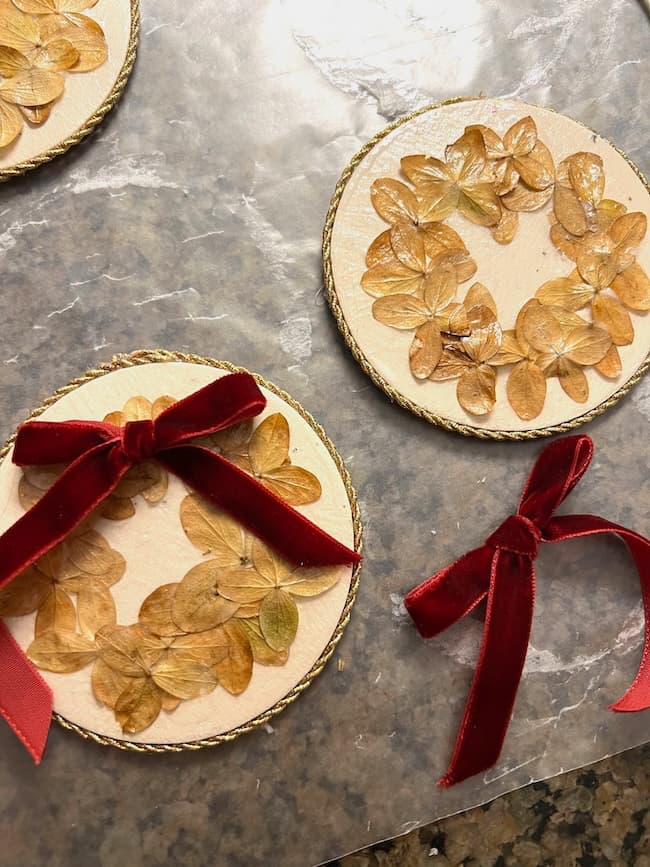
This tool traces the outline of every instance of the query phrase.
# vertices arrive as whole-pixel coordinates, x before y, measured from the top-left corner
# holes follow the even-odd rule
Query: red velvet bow
[[[487,597],[484,631],[479,658],[450,765],[439,785],[450,786],[491,767],[498,760],[509,723],[525,660],[532,621],[535,590],[534,562],[540,542],[555,542],[592,534],[615,533],[625,542],[633,558],[640,577],[646,621],[645,645],[639,670],[634,681],[622,698],[610,707],[616,711],[637,711],[650,707],[650,539],[592,514],[552,516],[586,471],[593,455],[593,442],[585,435],[557,439],[542,451],[528,479],[516,514],[509,517],[485,542],[411,591],[405,599],[405,605],[422,636],[428,638],[441,632],[466,615]]]
[[[267,403],[251,374],[238,373],[224,376],[166,409],[155,420],[131,421],[122,428],[110,424],[91,421],[29,422],[18,429],[12,460],[19,466],[65,463],[69,466],[39,501],[0,537],[0,587],[4,586],[76,528],[92,510],[114,490],[126,472],[141,461],[154,459],[217,507],[224,510],[294,564],[309,566],[347,565],[360,561],[360,555],[335,540],[241,469],[213,451],[189,442],[194,438],[217,432],[242,420],[257,416]],[[21,650],[4,624],[0,622],[0,712],[39,763],[48,734],[52,708],[52,692]]]

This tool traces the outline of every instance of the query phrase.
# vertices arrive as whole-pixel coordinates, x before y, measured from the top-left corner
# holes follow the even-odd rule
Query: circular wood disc
[[[25,122],[21,134],[9,145],[0,149],[0,182],[22,174],[64,153],[93,131],[118,101],[126,85],[135,61],[139,30],[139,0],[98,0],[97,4],[84,12],[103,28],[108,48],[108,59],[98,68],[85,72],[62,72],[65,84],[63,93],[54,104],[49,118],[38,127]]]
[[[264,723],[295,699],[316,677],[330,657],[348,621],[359,581],[359,567],[334,567],[339,581],[318,596],[294,597],[300,614],[297,632],[284,665],[253,664],[252,679],[240,695],[232,694],[221,685],[205,696],[181,702],[174,711],[162,710],[152,724],[137,734],[124,734],[111,708],[97,701],[91,686],[92,661],[73,674],[39,670],[53,690],[55,715],[60,723],[87,738],[121,748],[157,752],[192,749],[229,740]],[[126,572],[110,589],[115,603],[118,625],[136,624],[142,601],[159,586],[180,581],[189,570],[211,557],[194,546],[181,526],[180,508],[189,491],[181,481],[170,474],[167,492],[161,502],[149,503],[141,496],[134,496],[135,515],[124,520],[98,519],[92,526],[126,561]],[[152,401],[164,394],[179,399],[236,369],[228,363],[163,351],[152,351],[120,356],[55,393],[36,413],[41,419],[66,420],[74,418],[101,420],[110,412],[121,409],[128,399],[139,394]],[[314,503],[296,508],[346,546],[360,550],[361,530],[356,496],[339,454],[320,426],[296,401],[267,381],[256,378],[268,402],[265,411],[253,420],[255,426],[272,413],[282,413],[289,424],[291,464],[310,470],[321,482],[322,494]],[[6,445],[0,471],[0,532],[24,514],[17,494],[23,471],[11,463],[11,441]],[[34,640],[36,612],[19,617],[6,617],[5,623],[25,651]],[[77,631],[83,631],[74,589],[70,596],[77,608]]]
[[[634,341],[618,348],[623,371],[614,379],[607,379],[592,367],[585,368],[589,389],[588,399],[581,404],[567,397],[557,378],[549,378],[543,411],[533,420],[520,419],[507,400],[506,383],[510,367],[497,369],[496,404],[490,413],[478,417],[462,409],[456,397],[457,381],[417,380],[409,368],[409,350],[414,332],[394,329],[373,318],[373,299],[361,287],[369,244],[389,226],[376,212],[369,196],[372,183],[380,177],[407,181],[399,166],[402,156],[424,154],[444,159],[445,146],[455,141],[469,124],[486,124],[502,137],[512,124],[529,114],[534,119],[540,139],[549,147],[556,165],[570,154],[584,150],[602,157],[606,180],[605,197],[623,203],[629,210],[650,214],[650,200],[647,182],[626,156],[592,130],[561,114],[511,99],[462,99],[427,108],[399,120],[379,133],[352,160],[341,177],[330,206],[324,234],[324,268],[329,301],[343,337],[366,374],[396,402],[433,423],[464,434],[493,439],[526,439],[569,430],[601,413],[625,394],[647,369],[650,344],[650,316],[646,313],[628,310],[634,327]],[[488,288],[496,301],[499,321],[504,330],[513,328],[518,309],[548,280],[569,275],[576,265],[553,246],[549,236],[549,219],[554,200],[536,212],[519,213],[519,228],[513,241],[505,246],[495,242],[488,228],[471,223],[456,211],[445,222],[459,233],[478,267],[475,276],[459,285],[456,301],[462,301],[468,288],[477,280]],[[650,273],[650,238],[643,239],[636,258],[646,273]],[[589,314],[582,309],[579,314],[589,320]]]

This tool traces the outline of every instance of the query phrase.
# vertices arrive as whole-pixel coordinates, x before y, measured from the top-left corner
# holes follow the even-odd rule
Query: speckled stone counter
[[[136,69],[122,101],[94,136],[62,158],[0,189],[0,274],[5,303],[0,323],[0,426],[3,437],[55,388],[115,353],[158,346],[228,359],[260,372],[287,390],[320,420],[346,460],[363,507],[366,557],[357,602],[336,656],[307,692],[267,728],[218,748],[180,755],[137,756],[99,747],[55,726],[42,767],[36,768],[6,728],[0,729],[1,866],[154,867],[307,867],[492,800],[503,793],[646,742],[650,733],[649,714],[613,714],[606,708],[630,683],[640,659],[643,623],[637,575],[615,539],[575,540],[542,551],[538,564],[538,602],[527,664],[502,758],[490,772],[444,792],[433,785],[447,763],[475,661],[482,624],[470,617],[436,641],[423,642],[401,607],[405,591],[479,541],[511,511],[540,444],[488,444],[443,433],[389,403],[359,369],[341,340],[323,296],[320,245],[323,222],[336,181],[353,153],[393,118],[427,103],[461,94],[513,95],[546,105],[586,122],[624,149],[647,173],[650,126],[647,98],[649,21],[635,0],[458,0],[454,2],[243,0],[143,0],[142,43]],[[587,429],[597,445],[594,465],[567,505],[571,511],[604,513],[610,519],[648,532],[650,379]],[[532,806],[540,796],[532,788],[522,796]]]
[[[584,769],[514,792],[488,805],[428,826],[405,836],[331,863],[328,867],[504,867],[511,864],[521,867],[553,867],[557,865],[577,865],[583,867],[650,867],[650,749],[646,746],[611,758]]]

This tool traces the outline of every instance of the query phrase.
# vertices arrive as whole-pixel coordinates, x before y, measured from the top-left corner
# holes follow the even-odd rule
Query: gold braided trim
[[[322,252],[324,281],[327,299],[342,337],[362,370],[391,400],[432,424],[460,434],[486,440],[527,441],[555,434],[568,432],[596,418],[613,406],[638,382],[650,368],[650,353],[630,378],[615,392],[594,408],[568,421],[546,427],[520,431],[485,429],[454,421],[429,411],[405,396],[380,374],[364,354],[351,332],[341,307],[334,280],[331,258],[332,233],[337,211],[345,188],[353,172],[371,150],[391,132],[420,115],[440,107],[466,101],[477,100],[483,97],[455,97],[420,108],[396,120],[377,133],[355,154],[340,176],[330,203],[323,230]],[[615,149],[627,162],[642,182],[650,194],[650,186],[645,176],[621,149],[580,122],[575,121]]]
[[[135,62],[140,26],[140,0],[130,0],[131,10],[131,22],[129,42],[124,62],[110,92],[106,98],[90,117],[76,131],[53,147],[31,158],[0,170],[0,183],[7,181],[15,177],[23,175],[29,171],[65,153],[72,147],[80,142],[95,129],[118,102],[123,92]]]
[[[176,753],[196,750],[230,741],[265,724],[301,695],[321,672],[332,655],[351,616],[351,610],[359,587],[361,563],[354,567],[345,604],[333,634],[321,654],[312,667],[290,691],[270,708],[246,723],[222,734],[200,740],[169,744],[148,744],[119,739],[99,734],[76,724],[55,712],[52,716],[62,727],[96,743],[138,753]],[[228,362],[180,352],[155,349],[116,355],[112,360],[88,371],[57,390],[29,415],[28,420],[37,417],[62,397],[84,384],[118,369],[160,362],[184,362],[204,365],[233,372],[250,372]],[[301,404],[284,391],[257,374],[253,375],[258,384],[279,397],[297,411],[322,441],[335,464],[344,484],[351,510],[353,523],[354,548],[358,553],[362,548],[362,522],[357,497],[348,472],[338,451],[321,426]],[[15,440],[15,432],[0,450],[0,463],[4,460]]]

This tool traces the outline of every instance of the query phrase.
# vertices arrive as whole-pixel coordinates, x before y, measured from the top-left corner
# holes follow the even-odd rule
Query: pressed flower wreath
[[[373,298],[372,317],[389,327],[414,332],[408,356],[411,373],[417,380],[457,380],[457,400],[465,411],[478,416],[488,414],[496,404],[496,368],[508,365],[507,397],[516,414],[525,421],[538,417],[544,406],[548,377],[557,377],[565,393],[578,404],[588,401],[589,389],[585,368],[594,367],[602,376],[616,380],[622,369],[618,348],[634,342],[634,327],[628,311],[644,312],[650,309],[650,281],[634,256],[647,231],[647,218],[641,211],[628,213],[624,204],[605,197],[605,176],[600,156],[586,152],[575,152],[555,166],[551,152],[538,137],[535,121],[528,115],[511,126],[502,137],[485,125],[466,126],[463,135],[445,149],[445,159],[413,154],[401,159],[401,170],[408,182],[383,177],[372,183],[371,196],[375,211],[391,226],[375,239],[368,249],[361,287]],[[552,202],[550,236],[553,245],[575,265],[569,273],[544,283],[521,309],[508,330],[499,321],[496,303],[487,288],[478,282],[471,285],[461,303],[457,300],[459,285],[471,279],[478,269],[460,235],[444,222],[455,211],[474,224],[485,226],[499,244],[509,244],[517,232],[520,214],[540,209]]]
[[[103,30],[96,21],[84,13],[97,4],[98,0],[0,0],[0,148],[8,146],[21,134],[26,120],[33,125],[41,125],[49,118],[53,104],[63,94],[65,82],[62,72],[83,73],[96,69],[107,60],[108,50]]]
[[[116,489],[81,526],[0,592],[0,617],[22,616],[36,612],[34,638],[26,653],[38,668],[59,673],[74,672],[92,664],[91,683],[96,700],[112,709],[124,733],[135,734],[148,728],[162,711],[171,712],[183,701],[210,694],[219,685],[233,695],[243,693],[251,680],[254,664],[278,666],[286,664],[299,622],[298,599],[320,595],[335,585],[341,574],[338,568],[295,568],[232,519],[193,493],[185,497],[180,506],[180,521],[188,538],[204,556],[179,582],[160,585],[142,603],[136,624],[119,625],[111,587],[123,577],[127,562],[93,527],[98,518],[123,521],[135,514],[133,499],[139,495],[152,504],[164,499],[168,483],[166,471],[152,460],[130,469]],[[289,461],[290,429],[284,414],[274,413],[255,426],[250,419],[201,440],[244,469],[294,507],[314,502],[322,495],[317,476]],[[152,402],[138,395],[103,420],[116,425],[154,417],[176,401],[167,395]],[[18,492],[22,507],[29,509],[57,478],[62,468],[25,468]]]

